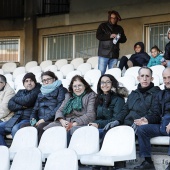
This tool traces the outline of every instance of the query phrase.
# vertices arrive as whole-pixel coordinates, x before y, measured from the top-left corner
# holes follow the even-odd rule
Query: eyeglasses
[[[81,84],[78,84],[80,85],[73,85],[73,89],[77,89],[78,88],[79,89],[83,87],[85,85]]]
[[[109,85],[113,82],[109,81],[104,82],[102,81],[100,82],[101,86],[102,86],[106,84],[107,85]]]
[[[47,83],[51,81],[53,78],[46,78],[48,79],[44,79],[43,78],[42,83],[46,83],[47,81]]]

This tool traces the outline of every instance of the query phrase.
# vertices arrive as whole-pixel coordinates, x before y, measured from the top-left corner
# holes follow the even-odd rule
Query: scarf
[[[40,90],[43,95],[45,95],[51,93],[53,91],[63,83],[59,80],[57,80],[51,84],[46,85],[42,85]]]
[[[142,93],[144,93],[153,87],[154,87],[154,84],[151,82],[149,86],[144,88],[142,88],[140,82],[138,85],[137,89]]]
[[[83,96],[87,93],[84,91],[81,95],[77,96],[74,92],[73,95],[73,97],[69,99],[65,106],[63,110],[64,115],[70,114],[72,111],[72,110],[81,111],[82,109],[82,100]]]

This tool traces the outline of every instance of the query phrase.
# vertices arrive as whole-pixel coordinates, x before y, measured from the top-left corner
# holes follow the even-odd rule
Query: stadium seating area
[[[101,73],[98,69],[98,58],[99,57],[96,56],[89,58],[85,63],[82,58],[76,58],[69,62],[65,59],[62,59],[58,60],[53,64],[52,65],[52,61],[48,60],[47,61],[43,61],[38,65],[37,61],[32,61],[28,62],[25,66],[17,67],[16,63],[7,63],[3,64],[2,69],[0,69],[0,74],[4,74],[7,79],[7,81],[10,85],[16,92],[20,89],[23,89],[22,79],[27,72],[31,72],[35,74],[36,76],[37,82],[41,83],[41,79],[40,77],[42,72],[45,71],[49,71],[47,70],[53,71],[56,75],[62,82],[64,86],[64,87],[68,88],[68,86],[72,77],[77,74],[83,76],[85,79],[91,86],[94,91],[97,92],[97,84],[98,80],[101,75]],[[118,68],[113,68],[106,71],[107,74],[111,74],[112,75],[124,86],[129,90],[129,94],[132,90],[136,89],[138,82],[137,78],[139,67],[133,67],[126,70],[128,71],[124,70],[123,72]],[[153,71],[154,82],[155,86],[160,86],[161,90],[165,87],[161,84],[163,84],[162,73],[161,75],[163,68],[164,70],[164,66],[160,65],[151,67]]]

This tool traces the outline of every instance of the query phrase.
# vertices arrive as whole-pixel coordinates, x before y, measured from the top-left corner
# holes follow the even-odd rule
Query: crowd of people
[[[84,126],[93,126],[98,129],[100,138],[101,146],[106,133],[111,128],[121,125],[132,126],[138,139],[140,156],[145,158],[141,165],[134,167],[134,169],[154,169],[154,165],[151,156],[151,149],[150,138],[158,136],[169,136],[170,132],[170,46],[170,42],[166,45],[164,55],[157,46],[151,47],[151,57],[144,51],[144,42],[139,42],[135,43],[134,48],[135,53],[128,59],[125,55],[121,58],[119,66],[121,70],[125,67],[127,69],[134,66],[140,66],[137,78],[139,82],[136,90],[133,90],[128,96],[128,90],[120,85],[114,76],[105,73],[108,64],[109,69],[115,65],[119,56],[119,43],[126,43],[126,37],[123,28],[116,23],[122,19],[117,11],[108,11],[108,21],[99,25],[96,36],[99,41],[99,51],[98,49],[99,61],[98,65],[101,73],[97,86],[97,95],[91,88],[84,78],[76,74],[72,79],[67,90],[53,72],[49,71],[43,72],[41,75],[42,84],[37,83],[34,73],[27,73],[23,78],[23,84],[25,89],[20,90],[15,94],[14,90],[8,84],[4,75],[0,75],[0,145],[7,145],[5,141],[5,136],[11,134],[13,138],[18,130],[27,126],[32,126],[37,128],[38,132],[38,141],[39,143],[44,131],[55,126],[63,126],[67,131],[67,146],[69,144],[71,137],[75,130]],[[160,64],[166,67],[162,74],[165,87],[164,91],[153,84],[152,70],[148,67],[152,66]],[[93,169],[100,169],[100,166],[94,166]],[[167,34],[170,40],[170,28]],[[170,155],[170,148],[167,154]],[[169,165],[166,170],[170,170]],[[102,169],[107,168],[102,166]]]

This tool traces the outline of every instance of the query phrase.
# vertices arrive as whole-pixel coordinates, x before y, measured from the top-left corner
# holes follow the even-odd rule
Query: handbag
[[[5,123],[5,131],[8,135],[9,132],[9,135],[12,131],[13,126],[19,122],[22,115],[15,115]]]

